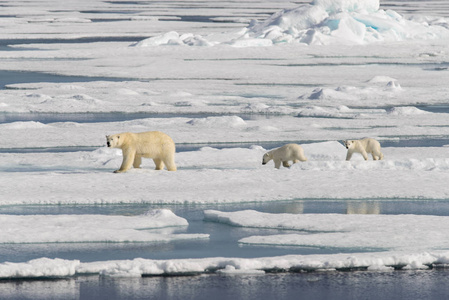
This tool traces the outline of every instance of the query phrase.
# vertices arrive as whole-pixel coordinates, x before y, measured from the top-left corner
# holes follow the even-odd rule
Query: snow
[[[349,214],[345,215],[337,214],[271,214],[254,211],[224,212],[209,210],[204,213],[206,221],[220,222],[235,226],[259,228],[281,229],[287,231],[283,234],[260,236],[252,236],[241,239],[239,242],[243,244],[256,244],[286,246],[296,246],[351,249],[363,249],[415,251],[434,249],[447,249],[449,245],[444,237],[449,225],[449,217],[405,215],[377,215]],[[399,236],[398,232],[408,232],[403,236]],[[297,230],[299,233],[290,233]]]
[[[226,41],[220,42],[236,47],[264,47],[282,43],[300,43],[312,45],[351,44],[366,44],[385,41],[399,41],[411,39],[437,39],[448,34],[445,29],[441,27],[439,22],[432,26],[427,22],[418,22],[406,19],[394,11],[380,9],[380,4],[378,0],[367,1],[353,0],[316,0],[308,4],[304,4],[295,8],[282,10],[263,21],[253,21],[239,37]],[[216,41],[210,42],[204,37],[198,35],[188,34],[181,35],[177,32],[172,31],[140,42],[134,45],[142,47],[168,45],[212,46],[220,43]]]
[[[95,243],[115,242],[119,243],[128,242],[166,242],[174,240],[187,239],[197,239],[208,238],[208,235],[180,234],[175,233],[173,229],[167,230],[167,228],[183,226],[188,226],[188,221],[175,215],[170,210],[153,210],[142,216],[114,216],[92,215],[29,215],[22,216],[8,215],[2,216],[1,225],[4,230],[0,238],[0,243],[80,243],[84,242]],[[156,231],[153,229],[161,229],[165,229]],[[40,224],[36,227],[34,224]]]
[[[0,264],[0,278],[22,278],[45,277],[64,277],[71,276],[75,275],[77,266],[78,267],[80,263],[78,260],[72,261],[59,259],[39,258],[41,259],[32,260],[27,262],[19,263],[10,263],[6,262]]]
[[[160,7],[123,16],[114,5],[125,5],[125,9],[133,9],[131,4],[94,1],[64,2],[64,9],[57,9],[53,0],[36,3],[22,1],[3,7],[0,40],[10,43],[0,54],[6,87],[0,90],[0,167],[1,207],[44,207],[48,205],[106,205],[139,204],[206,205],[205,220],[243,228],[247,234],[236,242],[243,247],[281,247],[329,249],[346,253],[253,257],[215,257],[156,260],[134,257],[118,260],[81,261],[46,257],[16,262],[0,261],[0,278],[63,277],[85,275],[132,277],[145,275],[215,273],[230,275],[263,274],[267,271],[333,270],[364,268],[371,271],[390,271],[395,268],[422,269],[449,263],[448,246],[444,235],[448,229],[448,217],[427,215],[389,215],[348,208],[353,214],[276,214],[245,210],[230,212],[219,211],[215,206],[233,203],[274,203],[278,201],[323,200],[413,200],[446,201],[449,197],[448,118],[447,109],[449,54],[447,47],[449,34],[447,18],[439,16],[407,15],[382,7],[379,1],[317,0],[301,5],[289,1],[219,2],[223,9],[218,12],[214,1],[204,1],[200,16],[232,22],[185,22],[168,1]],[[2,214],[0,243],[3,247],[44,244],[55,250],[64,243],[95,244],[101,249],[111,243],[131,244],[140,243],[169,244],[174,241],[214,241],[209,234],[188,232],[190,222],[165,208],[138,215],[58,214],[22,215]],[[179,150],[176,154],[177,172],[155,171],[151,159],[143,159],[142,169],[134,169],[124,174],[113,174],[123,160],[121,150],[105,148],[105,135],[121,132],[160,130],[172,136]],[[301,144],[309,161],[276,170],[272,163],[261,166],[263,153],[287,143]],[[376,137],[383,147],[384,161],[365,161],[357,154],[348,162],[341,140]],[[399,147],[393,143],[416,140],[420,147]],[[77,114],[91,118],[92,122],[65,120]],[[130,117],[124,121],[100,119],[104,116]],[[426,112],[426,106],[439,106],[439,112]],[[61,121],[46,121],[45,116],[59,116]],[[250,229],[267,229],[263,235]],[[55,80],[41,79],[54,74]],[[98,14],[79,11],[106,11]],[[415,3],[415,7],[425,8],[425,4]],[[10,71],[21,71],[17,78]]]
[[[223,274],[253,274],[258,275],[271,270],[280,270],[297,272],[302,271],[325,270],[334,271],[340,269],[345,270],[363,268],[373,271],[389,271],[393,268],[412,269],[427,269],[431,266],[446,265],[449,261],[449,251],[435,251],[433,252],[418,252],[414,253],[400,252],[385,252],[325,255],[305,255],[256,258],[223,258],[219,257],[213,258],[191,259],[157,260],[151,260],[138,258],[133,260],[111,261],[84,263],[76,260],[67,260],[42,258],[22,263],[6,263],[0,264],[0,278],[9,278],[36,277],[42,276],[49,277],[63,277],[86,274],[91,275],[97,274],[102,276],[121,277],[139,277],[143,275],[176,275],[209,273],[214,271]]]

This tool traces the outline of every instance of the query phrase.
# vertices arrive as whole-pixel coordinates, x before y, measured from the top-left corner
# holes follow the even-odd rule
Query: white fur
[[[381,152],[381,148],[380,144],[377,140],[370,138],[365,138],[360,140],[348,140],[344,141],[344,146],[348,149],[346,159],[348,162],[351,158],[353,153],[361,153],[364,159],[367,160],[368,158],[368,154],[372,154],[373,160],[382,160],[384,156]]]
[[[139,168],[141,164],[141,157],[152,158],[156,166],[156,170],[162,170],[166,166],[168,171],[176,171],[177,169],[174,161],[175,151],[175,145],[172,139],[165,133],[157,131],[148,131],[150,132],[134,133],[127,132],[106,136],[107,142],[107,146],[113,148],[118,148],[122,149],[123,157],[123,161],[120,168],[113,173],[127,172],[131,167]]]
[[[307,159],[304,154],[303,148],[299,145],[295,144],[287,144],[279,148],[274,149],[264,154],[262,164],[264,165],[273,159],[275,166],[275,168],[279,169],[282,163],[283,166],[288,168],[290,166],[288,162],[292,160],[294,164],[300,161],[306,161]]]

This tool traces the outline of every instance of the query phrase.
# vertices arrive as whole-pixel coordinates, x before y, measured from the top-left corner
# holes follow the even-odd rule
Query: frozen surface
[[[186,220],[175,215],[169,210],[155,210],[141,216],[115,216],[93,215],[28,215],[24,216],[8,215],[2,216],[0,224],[2,228],[3,232],[0,238],[0,243],[10,244],[21,243],[98,243],[115,242],[119,243],[130,242],[166,242],[174,240],[207,238],[207,235],[199,235],[179,234],[175,233],[171,227],[187,226],[188,224]]]
[[[303,199],[389,199],[393,198],[426,199],[447,199],[449,194],[447,186],[449,163],[446,147],[406,148],[383,148],[384,161],[364,161],[361,155],[355,153],[352,161],[345,161],[346,150],[341,143],[335,141],[302,145],[309,161],[295,164],[290,168],[275,169],[273,163],[262,166],[262,156],[268,149],[261,147],[219,149],[206,146],[197,151],[179,152],[176,156],[178,172],[155,171],[153,160],[144,158],[141,169],[133,169],[123,174],[112,174],[122,162],[121,150],[104,148],[89,152],[50,153],[28,154],[6,153],[0,155],[5,162],[2,166],[0,175],[3,186],[3,205],[46,204],[84,204],[159,203],[227,203]]]
[[[249,259],[239,258],[217,258],[165,260],[152,260],[138,259],[122,261],[111,261],[88,263],[72,260],[51,259],[43,258],[21,263],[4,263],[0,265],[0,278],[41,277],[63,277],[86,274],[96,274],[105,276],[126,277],[139,277],[143,275],[175,275],[208,273],[212,272],[242,274],[260,274],[265,271],[335,270],[366,269],[376,271],[391,271],[395,268],[412,269],[427,269],[433,265],[443,265],[449,263],[449,253],[442,251],[409,254],[405,252],[371,253],[362,253],[330,255],[286,256]]]
[[[268,214],[255,211],[223,212],[209,210],[205,212],[205,219],[209,221],[220,222],[235,226],[258,228],[282,229],[286,232],[281,235],[251,236],[238,241],[244,244],[257,244],[287,246],[325,247],[360,249],[365,249],[415,251],[431,249],[448,249],[449,245],[445,237],[445,233],[448,229],[449,223],[449,217],[406,215],[402,215],[328,214]]]
[[[395,1],[317,0],[299,4],[288,1],[204,1],[129,2],[82,1],[66,2],[48,0],[36,2],[13,1],[2,7],[0,42],[0,147],[0,206],[16,209],[18,213],[1,215],[0,278],[66,277],[84,275],[130,277],[205,273],[255,275],[271,271],[332,270],[364,269],[382,271],[402,268],[418,270],[448,264],[447,216],[403,214],[380,215],[381,211],[346,210],[360,214],[266,214],[253,210],[224,213],[219,207],[234,203],[260,204],[292,200],[372,200],[446,202],[449,198],[449,128],[448,124],[449,12],[446,1]],[[106,134],[129,131],[136,132],[159,129],[172,136],[178,146],[177,172],[155,171],[153,161],[144,159],[142,167],[121,175],[111,173],[121,164],[122,152],[104,147]],[[265,257],[213,257],[148,260],[132,247],[139,243],[157,245],[186,247],[180,251],[194,251],[198,239],[206,243],[231,242],[217,232],[202,233],[198,226],[238,227],[238,238],[231,241],[235,247],[269,247],[275,254]],[[46,205],[107,205],[127,203],[133,205],[183,205],[193,210],[196,205],[207,205],[206,217],[189,220],[164,209],[138,215],[100,215],[92,213],[48,214]],[[262,155],[268,150],[290,142],[302,144],[309,161],[278,170],[271,164],[261,166]],[[359,154],[345,162],[346,151],[340,140],[375,137],[383,144],[384,161],[364,161]],[[87,253],[119,244],[123,259],[102,258],[97,261],[58,258],[68,244]],[[51,250],[52,256],[18,260],[15,255],[26,246]],[[308,255],[277,255],[281,247],[307,248]],[[25,215],[21,212],[41,207],[40,214]],[[398,147],[412,140],[416,147]],[[57,116],[56,121],[45,121],[45,116]],[[322,249],[332,249],[332,254],[320,254]],[[89,122],[77,116],[90,116]],[[178,240],[191,241],[179,246]],[[101,113],[109,117],[96,120]]]

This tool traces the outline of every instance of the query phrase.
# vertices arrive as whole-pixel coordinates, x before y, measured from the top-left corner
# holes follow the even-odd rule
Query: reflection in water
[[[79,285],[75,279],[47,279],[45,280],[32,280],[26,281],[20,280],[0,281],[0,299],[33,299],[37,300],[42,299],[80,299],[80,292]]]
[[[347,214],[379,214],[381,213],[380,204],[378,201],[364,202],[355,202],[349,201],[351,202],[347,202],[347,206],[346,211]]]
[[[280,205],[274,206],[276,205],[271,206],[270,213],[281,213],[296,214],[300,214],[304,213],[304,202],[302,201],[296,201],[292,202],[286,202],[282,205]]]
[[[448,272],[444,270],[419,271],[359,272],[338,272],[282,273],[259,275],[208,275],[192,276],[116,278],[93,276],[87,276],[56,280],[8,281],[0,281],[0,294],[2,299],[82,299],[86,300],[119,299],[169,299],[174,300],[181,299],[210,300],[231,299],[235,300],[244,299],[332,299],[336,300],[347,299],[446,299],[449,292],[449,287],[446,283]]]

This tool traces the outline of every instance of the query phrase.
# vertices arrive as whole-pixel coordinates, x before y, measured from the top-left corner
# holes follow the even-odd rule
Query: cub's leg
[[[281,164],[281,160],[277,159],[278,160],[274,160],[275,166],[275,168],[279,169]]]
[[[284,167],[289,168],[290,166],[289,162],[287,161],[283,161],[282,164]]]
[[[364,159],[364,160],[368,160],[368,155],[366,151],[364,149],[361,153]]]
[[[352,152],[348,150],[346,158],[346,161],[349,161],[351,158],[353,153]]]
[[[162,160],[160,159],[153,159],[154,162],[156,166],[155,170],[163,170],[164,166],[164,164]]]
[[[374,152],[372,153],[374,161],[375,160],[381,160],[383,159],[383,155],[379,150],[378,152]]]

